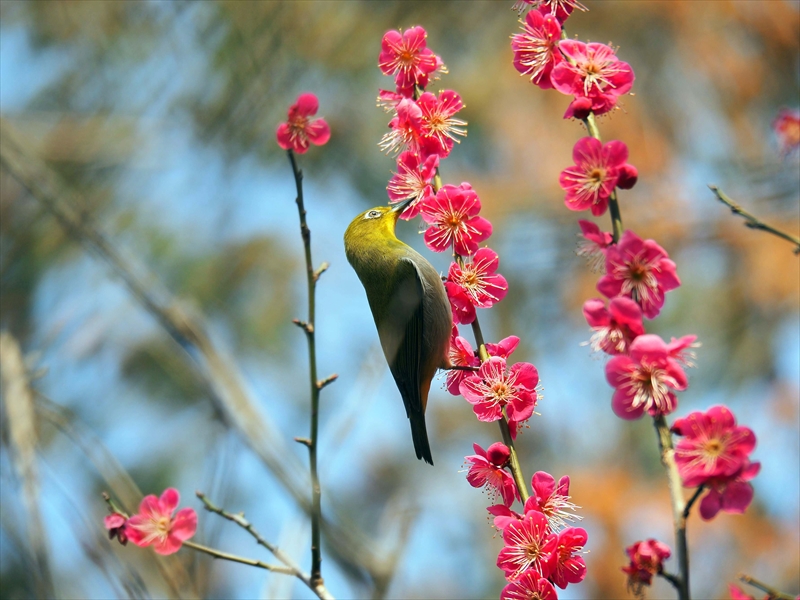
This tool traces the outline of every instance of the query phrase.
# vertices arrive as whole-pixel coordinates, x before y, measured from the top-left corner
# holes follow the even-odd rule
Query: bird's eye
[[[371,210],[366,213],[365,218],[367,219],[371,219],[380,217],[382,213],[380,211],[376,210]]]

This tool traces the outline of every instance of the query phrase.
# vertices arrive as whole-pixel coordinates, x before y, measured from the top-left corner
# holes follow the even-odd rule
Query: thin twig
[[[267,570],[272,572],[295,576],[298,574],[295,571],[285,566],[271,564],[256,560],[227,553],[211,548],[202,545],[191,541],[184,541],[182,545],[219,559],[235,562]]]
[[[320,534],[321,512],[321,489],[317,469],[317,450],[320,390],[335,379],[336,375],[318,382],[315,346],[315,289],[318,278],[327,267],[325,262],[316,272],[313,267],[311,248],[311,233],[307,224],[302,185],[303,175],[296,162],[293,152],[290,148],[287,152],[294,176],[297,194],[296,199],[306,262],[308,301],[308,317],[304,328],[308,344],[310,387],[310,434],[306,444],[309,452],[310,473],[312,493],[311,528],[311,552],[312,556],[311,581],[312,586],[321,586],[323,582],[321,574],[321,545]]]
[[[689,571],[688,550],[686,534],[686,521],[684,514],[686,504],[683,497],[682,488],[682,483],[675,459],[671,432],[664,416],[654,417],[654,423],[657,433],[662,464],[667,472],[671,501],[679,575],[675,576],[678,584],[677,589],[680,600],[690,600],[689,585]]]
[[[739,580],[763,591],[768,594],[768,598],[771,600],[795,600],[795,596],[782,592],[746,574],[741,573],[738,577]]]
[[[155,276],[132,264],[93,223],[80,198],[49,166],[25,149],[14,129],[8,122],[0,117],[0,162],[64,228],[68,234],[109,263],[124,282],[132,294],[186,353],[194,371],[206,385],[212,399],[223,414],[226,422],[234,427],[301,508],[310,514],[313,508],[301,479],[305,468],[285,445],[277,429],[257,407],[258,402],[246,384],[244,377],[234,360],[211,340],[200,318],[189,314],[171,293],[159,285]],[[333,557],[353,576],[363,581],[365,570],[373,581],[386,577],[376,551],[366,536],[352,527],[344,527],[323,519],[322,531],[330,545]]]
[[[701,484],[695,492],[687,502],[682,515],[684,521],[688,519],[692,507],[697,500],[705,489],[705,484]]]
[[[666,571],[662,571],[657,574],[665,579],[680,593],[681,587],[681,582],[679,577]]]
[[[752,214],[745,210],[715,185],[709,184],[708,187],[716,195],[717,199],[730,208],[732,213],[740,216],[745,220],[744,225],[749,228],[765,231],[790,242],[795,245],[794,253],[800,255],[800,238],[777,229],[765,223]]]

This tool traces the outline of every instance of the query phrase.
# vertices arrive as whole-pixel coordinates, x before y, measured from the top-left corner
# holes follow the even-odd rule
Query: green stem
[[[323,583],[321,573],[321,545],[320,534],[321,512],[321,490],[317,469],[317,449],[319,400],[321,385],[317,378],[317,371],[315,347],[315,290],[316,282],[323,269],[318,272],[314,271],[311,252],[311,234],[307,224],[302,185],[303,175],[297,164],[292,149],[287,151],[295,179],[297,194],[296,200],[305,255],[308,296],[308,317],[306,323],[297,323],[305,330],[308,346],[311,406],[310,413],[310,434],[308,439],[302,441],[309,449],[310,472],[312,491],[311,532],[311,551],[312,557],[311,582],[314,587]]]
[[[654,417],[654,423],[657,433],[662,463],[667,471],[672,510],[679,575],[675,577],[676,586],[680,600],[690,600],[689,583],[689,563],[686,533],[686,504],[683,497],[682,488],[682,481],[677,467],[671,432],[664,416]]]

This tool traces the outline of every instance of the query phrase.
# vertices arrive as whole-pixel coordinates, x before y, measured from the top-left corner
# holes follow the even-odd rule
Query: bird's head
[[[374,246],[391,243],[396,240],[395,227],[399,216],[411,201],[406,201],[393,206],[381,206],[370,209],[358,215],[349,225],[344,236],[346,248],[354,249],[363,244]]]

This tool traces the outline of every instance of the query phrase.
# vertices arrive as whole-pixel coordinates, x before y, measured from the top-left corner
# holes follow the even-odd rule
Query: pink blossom
[[[190,508],[181,509],[174,517],[172,516],[180,500],[179,492],[173,488],[167,488],[158,499],[155,495],[147,495],[142,501],[139,508],[139,513],[134,515],[128,520],[126,531],[128,538],[136,545],[142,547],[153,545],[156,553],[164,555],[172,554],[178,551],[183,543],[194,535],[197,525],[197,516],[195,511]]]
[[[504,504],[488,506],[487,511],[494,517],[493,524],[498,530],[502,531],[512,522],[521,520],[524,516],[512,510]]]
[[[783,153],[788,154],[800,148],[800,111],[787,108],[782,108],[773,122],[772,126],[778,138]]]
[[[610,299],[620,295],[630,297],[640,305],[645,316],[651,319],[658,315],[663,306],[665,293],[680,286],[680,281],[676,272],[676,264],[669,257],[665,250],[652,240],[643,240],[628,229],[622,236],[618,244],[609,247],[606,254],[606,274],[598,281],[597,290]]]
[[[296,102],[288,109],[288,122],[279,124],[276,132],[277,142],[280,147],[286,150],[292,150],[298,154],[303,154],[308,150],[310,142],[316,145],[324,145],[330,138],[330,128],[323,118],[312,120],[309,118],[318,112],[318,100],[315,94],[305,93],[299,96]]]
[[[519,498],[519,493],[511,474],[503,469],[508,461],[510,454],[508,447],[499,442],[491,445],[487,451],[477,444],[472,444],[476,454],[464,458],[471,463],[467,476],[467,480],[473,488],[486,487],[493,498],[499,496],[507,507],[513,504],[514,500]]]
[[[602,232],[596,224],[585,220],[579,220],[578,223],[581,229],[581,235],[585,240],[578,245],[577,254],[586,258],[594,272],[604,271],[606,249],[613,243],[613,235],[609,232]]]
[[[587,322],[594,332],[589,342],[594,351],[602,351],[609,354],[626,354],[631,343],[636,337],[645,333],[642,318],[642,312],[638,304],[626,297],[616,297],[611,299],[607,309],[604,301],[596,298],[588,300],[584,303],[583,312]]]
[[[630,66],[616,57],[614,50],[605,44],[595,43],[587,43],[568,39],[560,42],[559,48],[567,60],[558,63],[553,69],[551,77],[554,88],[565,94],[572,94],[578,100],[585,98],[591,102],[591,109],[597,116],[607,112],[616,106],[618,97],[628,92],[633,85],[634,73]],[[571,106],[564,118],[572,117],[575,107]]]
[[[520,341],[519,337],[511,335],[496,343],[486,343],[485,346],[489,356],[497,356],[503,358],[508,358],[514,351],[517,347]]]
[[[587,532],[582,528],[570,527],[558,533],[557,546],[558,559],[550,580],[564,590],[568,584],[582,582],[586,575],[586,565],[584,559],[580,556],[580,552],[587,542],[588,537]]]
[[[437,58],[426,45],[426,30],[418,25],[403,32],[391,30],[386,33],[382,39],[381,50],[378,61],[378,66],[385,75],[395,75],[395,82],[399,93],[407,97],[412,95],[416,86],[423,88],[428,84],[430,74],[436,70],[440,63]]]
[[[423,220],[430,225],[424,233],[424,241],[429,248],[436,252],[443,252],[451,249],[457,254],[462,256],[474,254],[478,249],[479,242],[486,240],[492,233],[491,223],[478,215],[481,205],[478,196],[467,183],[460,186],[445,185],[439,189],[435,197],[430,195],[419,205]]]
[[[454,326],[450,341],[450,346],[448,355],[451,365],[456,366],[463,366],[478,367],[480,364],[480,360],[476,355],[468,341],[465,338],[458,336],[458,329]],[[449,392],[456,396],[460,395],[459,387],[461,382],[472,373],[469,370],[447,370],[446,381],[446,385]]]
[[[388,153],[393,153],[408,150],[415,154],[419,152],[419,141],[421,133],[422,119],[422,110],[412,98],[404,98],[395,105],[395,114],[389,123],[390,131],[384,135],[379,143],[379,148]]]
[[[503,531],[503,538],[505,546],[498,555],[497,566],[504,571],[508,580],[513,581],[520,578],[523,573],[530,569],[534,571],[544,578],[549,577],[554,570],[558,560],[557,543],[558,539],[556,535],[550,532],[546,517],[541,513],[533,511],[527,513],[520,521],[511,521]]]
[[[756,444],[756,439],[752,430],[746,427],[736,425],[735,417],[726,406],[714,406],[704,413],[697,411],[675,421],[670,430],[683,437],[675,445],[675,459],[685,487],[697,487],[711,478],[724,478],[734,476],[749,460],[749,456]]]
[[[663,561],[670,557],[671,551],[667,545],[654,539],[649,539],[645,541],[639,541],[625,549],[630,561],[629,566],[621,569],[628,575],[628,587],[639,591],[643,585],[651,585],[653,575],[663,572]]]
[[[127,524],[127,520],[125,516],[117,512],[115,512],[104,517],[104,525],[109,534],[109,539],[114,539],[116,536],[121,545],[127,545],[128,538],[125,530]]]
[[[480,421],[491,422],[501,419],[505,409],[514,437],[516,434],[516,426],[532,416],[538,397],[536,390],[539,381],[537,369],[530,363],[516,363],[508,371],[505,358],[492,357],[483,362],[477,374],[472,374],[461,382],[459,389],[464,398],[471,404],[476,415]]]
[[[677,405],[677,400],[673,392],[685,390],[688,384],[686,376],[680,364],[668,354],[666,343],[658,336],[653,334],[645,334],[634,339],[629,348],[629,355],[614,355],[606,365],[606,376],[609,383],[616,388],[612,400],[612,409],[617,416],[624,419],[637,419],[646,411],[652,416],[665,415],[674,411]]]
[[[452,281],[445,281],[444,286],[450,303],[454,324],[470,324],[475,321],[476,315],[475,307],[470,297],[462,286]]]
[[[518,0],[513,8],[521,13],[524,9],[526,5],[528,5],[544,14],[553,14],[557,19],[562,24],[576,8],[582,11],[589,10],[577,0]]]
[[[399,102],[406,98],[401,94],[393,91],[380,89],[377,99],[377,106],[381,108],[386,112],[390,113],[394,113]]]
[[[532,477],[532,493],[525,505],[524,509],[526,513],[532,510],[539,512],[545,515],[552,531],[556,532],[567,527],[567,521],[583,518],[573,514],[578,507],[570,501],[569,490],[570,480],[568,476],[562,476],[557,486],[554,478],[550,474],[540,470]]]
[[[534,569],[530,569],[523,573],[518,579],[507,584],[500,593],[500,600],[557,600],[557,595],[552,583],[542,576]]]
[[[748,482],[760,472],[760,462],[747,462],[734,476],[712,478],[704,483],[710,489],[700,502],[700,515],[705,520],[710,520],[716,516],[720,510],[735,514],[742,514],[752,501],[754,493],[752,485]]]
[[[465,262],[461,265],[455,262],[451,264],[447,280],[458,285],[472,304],[480,308],[489,308],[504,298],[509,288],[504,277],[496,272],[499,262],[497,254],[489,248],[480,248],[472,258],[472,262]]]
[[[592,137],[584,137],[577,141],[573,149],[573,159],[575,165],[567,168],[560,174],[559,183],[566,192],[565,203],[568,209],[575,211],[591,209],[592,215],[599,216],[604,214],[607,209],[610,196],[618,182],[621,167],[626,164],[628,153],[627,145],[619,141],[611,141],[605,144]]]
[[[424,92],[417,101],[422,114],[420,148],[425,155],[436,154],[443,158],[448,156],[455,142],[460,142],[457,136],[466,136],[466,130],[467,122],[453,116],[464,107],[459,93],[449,90],[441,91],[438,98],[432,92]]]
[[[405,220],[409,220],[417,216],[420,211],[420,202],[433,197],[433,188],[431,183],[439,163],[439,156],[431,155],[423,161],[418,154],[407,151],[399,155],[397,162],[397,171],[390,180],[387,187],[390,204],[400,203],[409,199],[413,201],[404,210],[400,217]]]
[[[512,38],[511,46],[514,53],[514,66],[520,74],[529,75],[531,82],[543,89],[552,89],[550,74],[555,64],[565,59],[557,49],[561,34],[561,27],[557,19],[549,14],[545,15],[537,10],[531,10],[527,14],[522,25],[522,33],[515,34]]]
[[[695,367],[693,361],[696,357],[693,349],[700,346],[695,335],[687,335],[677,339],[673,337],[667,346],[670,356],[682,364],[688,367]]]

